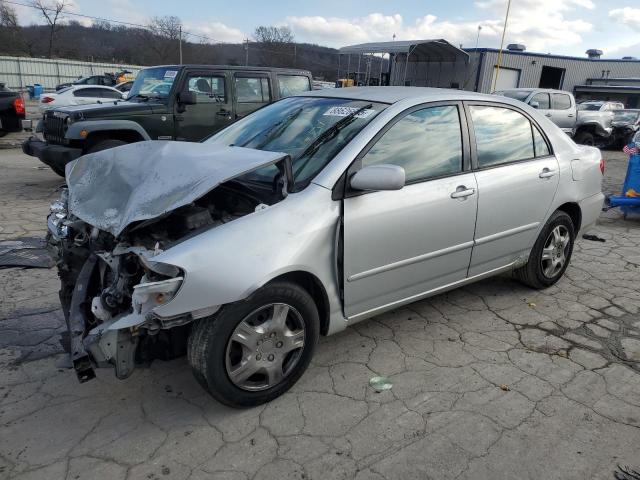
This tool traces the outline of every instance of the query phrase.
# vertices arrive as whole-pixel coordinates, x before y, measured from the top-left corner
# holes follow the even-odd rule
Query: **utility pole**
[[[293,53],[293,64],[294,68],[296,66],[297,50],[297,45],[295,42],[293,45],[294,52]]]
[[[482,26],[480,25],[478,25],[477,30],[477,36],[476,40],[475,49],[477,50],[479,43],[479,38],[482,28]]]
[[[495,91],[502,61],[504,41],[507,28],[507,24],[510,10],[511,0],[507,0],[507,7],[504,24],[502,35],[501,39],[500,48],[498,55],[495,73],[491,90],[491,94],[494,90]]]
[[[245,55],[245,66],[248,66],[249,60],[249,39],[245,39],[244,45]]]
[[[182,27],[180,24],[179,29],[179,64],[182,64],[183,62],[182,47]]]

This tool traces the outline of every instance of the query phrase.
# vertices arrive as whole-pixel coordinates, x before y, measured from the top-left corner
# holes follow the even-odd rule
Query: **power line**
[[[103,22],[119,24],[126,26],[139,28],[150,31],[154,30],[147,25],[106,18],[71,12],[63,12],[64,15],[89,19]],[[248,51],[249,45],[252,44],[262,51],[282,55],[297,56],[295,49],[295,43],[293,52],[282,51],[265,48],[261,42],[250,42],[247,38],[244,48]],[[215,44],[230,44],[228,43],[205,35],[189,32],[181,29],[181,35],[207,40]],[[15,5],[40,10],[40,7],[30,4],[18,2],[14,0],[0,0],[8,4]],[[335,69],[335,65],[312,59],[306,57],[305,61],[327,68]],[[55,13],[54,9],[43,6],[43,9]],[[339,53],[327,52],[330,55],[339,55]]]

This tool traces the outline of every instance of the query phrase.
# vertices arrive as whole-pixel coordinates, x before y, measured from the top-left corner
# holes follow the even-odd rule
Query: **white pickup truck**
[[[517,88],[494,92],[494,93],[519,100],[539,110],[567,134],[573,137],[576,143],[588,145],[600,145],[609,143],[612,132],[613,111],[624,109],[624,105],[619,102],[592,100],[577,104],[573,95],[565,91],[549,89],[523,88]]]

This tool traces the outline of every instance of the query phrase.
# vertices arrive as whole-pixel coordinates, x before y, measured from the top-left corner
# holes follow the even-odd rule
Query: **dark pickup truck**
[[[200,141],[240,118],[267,104],[287,96],[312,89],[312,78],[310,72],[302,70],[254,67],[192,65],[150,67],[140,71],[129,93],[127,101],[106,101],[100,104],[63,107],[46,111],[36,131],[42,133],[44,140],[33,137],[24,142],[22,148],[26,154],[37,157],[60,175],[64,176],[65,165],[79,156],[129,143],[146,140],[169,140]]]
[[[7,133],[22,130],[21,122],[25,117],[25,105],[20,93],[11,90],[6,87],[4,83],[0,83],[0,136],[3,136]]]

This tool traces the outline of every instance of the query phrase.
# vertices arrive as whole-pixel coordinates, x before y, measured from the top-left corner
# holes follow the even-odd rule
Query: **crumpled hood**
[[[188,204],[201,197],[222,183],[261,167],[275,163],[285,158],[288,154],[237,147],[229,147],[205,143],[176,142],[172,141],[146,141],[126,145],[83,156],[66,166],[66,176],[69,193],[69,209],[72,214],[89,224],[117,236],[131,223],[157,217]]]

